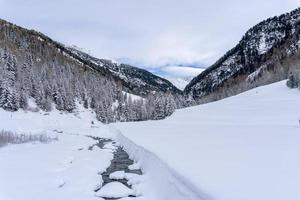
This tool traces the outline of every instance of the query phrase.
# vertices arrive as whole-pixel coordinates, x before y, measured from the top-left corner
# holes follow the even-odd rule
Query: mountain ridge
[[[17,25],[7,21],[3,19],[0,19],[0,24],[7,26],[11,26],[22,30],[27,32],[33,36],[37,37],[39,40],[44,41],[51,45],[55,46],[56,48],[72,57],[80,62],[84,65],[105,75],[109,74],[117,79],[123,83],[126,91],[138,95],[146,95],[153,90],[158,91],[180,93],[180,90],[174,86],[171,82],[150,72],[146,70],[142,69],[129,65],[121,63],[119,64],[115,63],[111,60],[107,59],[100,59],[92,56],[84,52],[74,48],[68,47],[61,43],[54,40],[41,32],[32,29],[28,29]],[[124,76],[128,76],[130,70],[135,70],[139,76],[134,76],[133,72],[129,75],[133,75],[132,79],[140,79],[144,81],[143,85],[139,85],[132,83],[128,83],[129,80],[124,80]],[[118,69],[122,74],[121,75],[116,73]],[[137,89],[137,87],[141,87],[141,90]],[[152,78],[155,81],[151,81]]]
[[[243,92],[251,88],[286,79],[288,75],[300,67],[289,66],[291,61],[297,62],[299,55],[299,42],[300,7],[290,12],[277,16],[269,18],[259,23],[247,31],[238,44],[226,53],[212,65],[197,76],[185,87],[184,92],[187,96],[191,97],[198,103],[204,103],[217,100]]]

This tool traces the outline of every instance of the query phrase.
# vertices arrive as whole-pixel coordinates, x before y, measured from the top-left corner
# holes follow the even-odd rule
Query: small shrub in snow
[[[38,134],[34,135],[28,134],[18,134],[14,132],[3,130],[1,131],[0,132],[0,146],[2,146],[8,144],[18,144],[31,142],[35,142],[48,143],[54,140],[57,140],[57,137],[51,137],[46,134]]]
[[[300,90],[300,76],[295,74],[291,74],[288,79],[287,82],[287,86],[290,88],[299,88]]]

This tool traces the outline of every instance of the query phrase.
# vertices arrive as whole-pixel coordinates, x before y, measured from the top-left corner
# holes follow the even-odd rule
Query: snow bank
[[[139,163],[144,174],[145,179],[137,184],[132,185],[135,187],[138,187],[137,191],[141,192],[141,197],[144,199],[167,200],[165,199],[180,200],[194,200],[209,199],[209,197],[201,192],[191,183],[183,177],[174,171],[163,162],[155,155],[142,147],[137,145],[127,138],[122,135],[121,132],[111,127],[110,129],[112,133],[115,133],[114,138],[125,150],[129,154],[131,158]],[[138,165],[132,166],[134,167]]]

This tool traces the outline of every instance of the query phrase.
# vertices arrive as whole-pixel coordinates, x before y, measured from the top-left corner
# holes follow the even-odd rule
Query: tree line
[[[76,102],[83,104],[85,108],[90,108],[94,110],[98,120],[104,123],[108,123],[118,121],[136,121],[154,119],[162,119],[172,114],[176,108],[181,106],[183,100],[178,96],[176,97],[170,93],[151,92],[145,97],[137,99],[132,99],[131,95],[123,91],[121,87],[111,78],[78,63],[70,58],[66,59],[65,55],[55,54],[51,60],[48,52],[43,52],[45,57],[39,57],[29,51],[21,54],[5,47],[0,49],[0,107],[8,111],[16,111],[20,109],[28,110],[28,98],[32,98],[40,109],[48,112],[54,109],[67,112],[73,112],[76,108]]]

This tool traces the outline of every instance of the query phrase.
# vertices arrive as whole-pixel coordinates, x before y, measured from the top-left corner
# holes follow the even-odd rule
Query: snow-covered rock
[[[134,191],[123,184],[119,182],[110,182],[102,187],[96,194],[96,196],[106,198],[118,198],[127,197],[131,195],[134,195]]]
[[[109,175],[110,180],[111,179],[116,179],[114,180],[123,179],[125,178],[125,172],[123,171],[116,171],[114,172]]]

